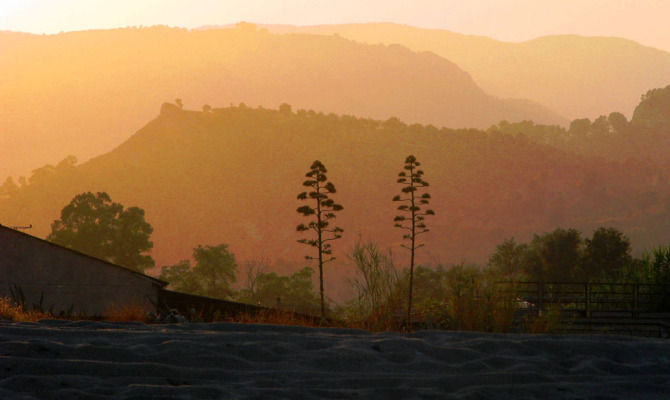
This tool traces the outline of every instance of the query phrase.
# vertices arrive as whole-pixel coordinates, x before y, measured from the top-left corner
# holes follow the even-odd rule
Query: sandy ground
[[[407,335],[392,333],[373,334],[358,330],[328,329],[232,324],[193,324],[149,325],[134,323],[45,321],[38,323],[0,323],[0,398],[115,399],[119,398],[248,399],[615,399],[670,399],[670,341],[613,336],[528,335],[425,331]]]

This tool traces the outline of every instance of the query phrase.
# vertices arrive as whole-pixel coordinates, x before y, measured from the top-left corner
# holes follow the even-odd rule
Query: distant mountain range
[[[306,33],[330,35],[334,34],[363,43],[378,44],[399,44],[415,51],[430,51],[453,62],[472,76],[477,84],[489,94],[506,98],[525,98],[544,105],[570,119],[587,117],[592,119],[616,110],[630,117],[642,94],[651,88],[667,86],[670,82],[670,52],[644,46],[626,39],[610,37],[587,37],[572,35],[547,36],[519,43],[501,42],[487,37],[466,35],[443,30],[418,28],[388,23],[291,27],[290,26],[272,25],[263,26],[270,31],[278,33]]]
[[[179,97],[189,107],[199,108],[206,104],[244,103],[274,108],[283,102],[301,108],[381,119],[396,117],[406,121],[440,126],[485,128],[503,119],[514,121],[527,119],[550,124],[566,124],[567,120],[531,101],[498,99],[479,88],[467,73],[450,61],[428,52],[415,52],[398,45],[367,45],[339,37],[307,34],[276,35],[247,24],[234,29],[195,31],[162,27],[75,32],[47,36],[0,32],[0,122],[3,163],[0,167],[0,176],[27,170],[47,162],[54,162],[70,154],[85,158],[108,151],[120,143],[153,115],[156,105]]]

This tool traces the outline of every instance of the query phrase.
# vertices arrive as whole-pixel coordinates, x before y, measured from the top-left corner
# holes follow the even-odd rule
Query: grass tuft
[[[23,309],[23,307],[14,304],[9,298],[5,297],[6,298],[0,298],[0,319],[16,322],[34,322],[39,320],[52,318],[50,314],[35,310],[27,311]]]
[[[303,316],[295,313],[279,310],[267,309],[269,310],[262,310],[253,314],[249,313],[240,314],[231,319],[225,319],[226,322],[246,323],[257,324],[268,324],[290,326],[303,326],[308,327],[329,326],[328,323],[321,324],[318,317]]]
[[[107,321],[116,322],[128,322],[132,321],[137,322],[148,322],[148,311],[144,305],[137,301],[132,301],[126,303],[113,305],[103,313],[103,319]]]

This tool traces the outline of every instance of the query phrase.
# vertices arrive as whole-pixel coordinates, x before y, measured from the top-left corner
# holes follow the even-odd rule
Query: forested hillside
[[[71,32],[54,35],[33,35],[0,32],[0,143],[3,153],[0,176],[17,175],[46,162],[54,163],[72,153],[84,159],[107,152],[121,143],[155,114],[157,105],[164,101],[180,98],[188,108],[244,102],[252,106],[274,107],[285,102],[302,108],[382,119],[395,116],[403,120],[439,126],[485,128],[503,119],[514,121],[529,119],[542,123],[568,123],[562,117],[532,102],[502,100],[488,95],[478,87],[468,74],[450,61],[428,52],[415,52],[398,45],[366,45],[339,37],[307,34],[274,35],[246,23],[234,29],[199,31],[160,27]]]
[[[653,89],[644,94],[630,121],[621,113],[613,112],[594,119],[582,118],[573,120],[568,128],[536,124],[531,121],[525,121],[517,123],[510,123],[503,121],[489,128],[488,133],[502,133],[514,135],[523,135],[533,142],[546,144],[573,153],[593,157],[598,157],[623,162],[634,159],[645,160],[652,160],[660,165],[667,165],[670,151],[670,86],[663,88]]]
[[[408,125],[394,118],[383,121],[292,109],[286,104],[277,109],[252,108],[242,105],[194,112],[166,103],[158,116],[115,150],[79,166],[70,158],[57,165],[40,168],[20,184],[7,180],[0,191],[0,220],[7,225],[34,224],[32,234],[45,236],[61,208],[82,191],[105,191],[124,205],[144,207],[147,220],[153,225],[154,257],[159,266],[186,259],[195,245],[227,243],[240,261],[260,256],[294,261],[297,267],[303,265],[307,249],[297,243],[296,225],[304,220],[296,211],[304,177],[313,159],[321,160],[328,169],[328,177],[339,189],[332,197],[344,207],[335,220],[345,231],[343,239],[334,243],[334,253],[344,265],[355,241],[361,238],[391,247],[399,263],[407,253],[399,247],[403,233],[392,226],[397,204],[390,200],[400,189],[395,180],[406,156],[413,153],[422,164],[436,216],[427,221],[430,232],[424,236],[427,246],[419,251],[418,263],[484,262],[500,242],[511,236],[525,242],[533,233],[553,231],[556,227],[572,227],[588,234],[600,226],[614,226],[630,236],[637,251],[670,238],[670,178],[667,167],[641,156],[618,162],[595,156],[575,154],[568,149],[538,142],[526,135],[504,133],[494,128],[489,131],[439,129],[418,124]]]

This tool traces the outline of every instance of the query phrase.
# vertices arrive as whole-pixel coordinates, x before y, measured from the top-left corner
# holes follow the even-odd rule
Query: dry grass
[[[506,332],[511,330],[514,319],[514,312],[516,308],[514,298],[508,295],[497,293],[488,290],[449,298],[447,306],[448,312],[451,318],[451,328],[458,330],[495,332]]]
[[[311,317],[303,316],[290,312],[278,310],[262,310],[253,314],[248,313],[242,314],[230,319],[224,320],[227,322],[266,324],[294,326],[304,326],[308,327],[329,326],[333,326],[326,322],[322,323],[318,317]]]
[[[116,322],[128,322],[132,321],[141,322],[148,322],[148,313],[146,306],[137,301],[132,301],[127,303],[113,305],[103,313],[103,319],[107,321]]]
[[[367,315],[352,315],[351,313],[344,315],[344,320],[341,325],[343,327],[355,329],[361,329],[373,332],[394,331],[401,331],[404,314],[400,317],[389,308],[385,307],[380,307],[380,308],[373,310]]]
[[[0,319],[18,322],[27,322],[29,321],[34,322],[43,319],[47,319],[51,318],[51,314],[44,313],[37,310],[26,311],[20,306],[14,304],[10,299],[5,297],[6,298],[0,298]]]

